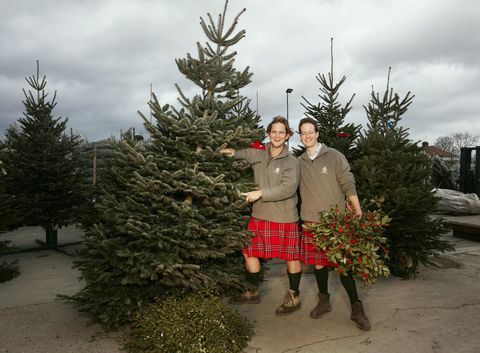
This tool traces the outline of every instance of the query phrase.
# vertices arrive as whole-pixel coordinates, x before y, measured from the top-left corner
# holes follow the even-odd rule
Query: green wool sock
[[[340,275],[341,282],[347,293],[350,301],[352,303],[359,301],[355,280],[353,279],[352,275],[346,276]]]
[[[328,279],[329,275],[328,268],[325,266],[320,269],[314,269],[314,272],[319,292],[323,294],[328,294]]]
[[[300,292],[299,293],[299,288],[302,272],[302,271],[295,273],[290,273],[287,271],[288,276],[289,280],[290,289],[294,291],[295,292],[295,296],[298,296]]]
[[[252,273],[254,272],[248,272],[247,270],[246,274],[246,278],[247,284],[249,290],[255,290],[257,289],[260,282],[261,282],[260,273],[261,272]]]

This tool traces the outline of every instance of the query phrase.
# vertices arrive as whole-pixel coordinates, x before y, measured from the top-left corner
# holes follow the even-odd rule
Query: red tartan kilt
[[[313,240],[313,234],[304,228],[302,230],[302,239],[300,260],[305,264],[310,265],[318,265],[332,267],[336,267],[336,264],[328,261],[323,251],[317,249],[315,244]],[[303,224],[310,224],[313,222],[303,222]]]
[[[249,245],[241,251],[249,257],[256,257],[265,259],[278,258],[288,261],[299,260],[300,256],[300,242],[301,236],[298,223],[279,223],[262,220],[251,217],[249,221],[247,229],[254,234]]]

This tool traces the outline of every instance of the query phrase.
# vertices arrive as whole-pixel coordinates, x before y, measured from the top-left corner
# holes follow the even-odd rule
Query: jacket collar
[[[318,154],[314,159],[316,159],[325,154],[329,152],[328,151],[331,149],[324,143],[322,143],[322,146]],[[310,159],[306,150],[305,151],[300,157],[301,158],[305,160],[309,161]]]
[[[270,148],[271,144],[270,142],[265,144],[267,155],[270,158],[275,159],[287,157],[289,154],[289,152],[286,144],[284,144],[282,152],[278,155],[274,157],[271,157],[270,154]]]

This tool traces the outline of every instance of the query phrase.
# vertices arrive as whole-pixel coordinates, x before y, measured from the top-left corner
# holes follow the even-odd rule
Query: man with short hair
[[[319,223],[319,213],[323,211],[330,211],[333,206],[345,210],[347,198],[358,216],[362,216],[362,212],[356,191],[354,178],[347,160],[342,153],[319,142],[319,130],[317,122],[311,118],[302,118],[299,124],[300,140],[307,150],[298,158],[301,176],[300,181],[301,211],[301,219],[303,223]],[[318,319],[331,310],[330,297],[328,290],[328,268],[335,265],[327,260],[324,253],[316,247],[313,241],[313,236],[308,230],[303,229],[301,252],[301,261],[306,264],[314,266],[314,273],[319,291],[318,295],[319,299],[317,306],[310,313],[310,318]],[[340,276],[341,282],[349,297],[352,309],[351,318],[361,330],[370,330],[371,326],[369,321],[364,312],[363,303],[359,300],[354,277],[350,274]]]

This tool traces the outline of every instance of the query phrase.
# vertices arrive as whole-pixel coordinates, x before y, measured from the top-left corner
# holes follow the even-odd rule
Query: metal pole
[[[288,100],[289,96],[289,94],[287,91],[286,96],[287,112],[286,116],[287,118],[287,122],[289,122],[289,102],[288,104],[289,98]]]
[[[150,84],[149,105],[150,105],[153,97],[152,98],[153,94],[153,86],[151,82]],[[150,125],[152,122],[152,110],[151,105],[150,107],[150,111],[149,115]]]
[[[93,159],[92,174],[92,182],[95,187],[96,184],[97,160],[97,146],[95,142],[94,143]]]
[[[289,98],[289,94],[294,90],[291,88],[287,88],[286,91],[286,98],[287,108],[287,112],[286,117],[288,125],[289,125],[289,104],[288,102]],[[287,142],[287,146],[289,149],[289,139]]]

